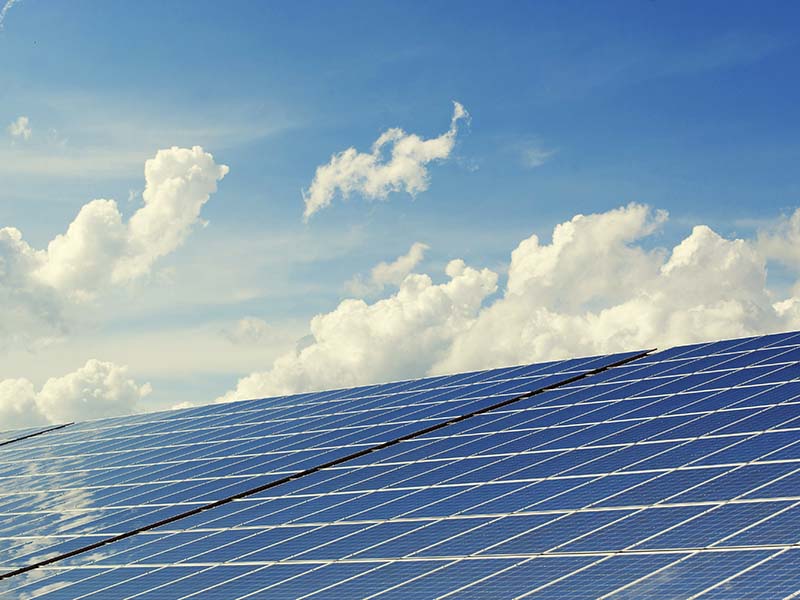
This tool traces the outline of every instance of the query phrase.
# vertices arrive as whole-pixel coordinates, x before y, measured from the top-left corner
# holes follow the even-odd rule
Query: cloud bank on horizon
[[[800,327],[800,210],[750,239],[729,239],[700,224],[672,248],[653,248],[652,239],[668,220],[667,212],[634,203],[608,211],[572,217],[554,228],[549,241],[533,235],[518,242],[504,268],[494,270],[455,259],[446,263],[444,281],[418,270],[430,246],[415,241],[405,255],[377,264],[366,277],[355,277],[345,284],[351,295],[332,310],[312,317],[304,343],[278,357],[269,369],[251,373],[216,401],[229,401],[562,358],[749,335]],[[0,228],[0,333],[7,342],[36,344],[63,333],[69,324],[63,313],[76,307],[91,308],[112,289],[149,277],[158,261],[180,247],[200,221],[201,210],[229,170],[197,146],[161,150],[145,164],[143,203],[126,221],[114,200],[97,199],[85,204],[68,227],[40,250],[29,245],[16,227]],[[395,128],[382,134],[368,154],[349,148],[318,169],[305,199],[307,218],[330,203],[335,194],[358,193],[368,199],[382,199],[394,191],[419,192],[428,186],[427,164],[451,155],[460,120],[469,118],[462,106],[456,102],[449,131],[429,141]],[[74,372],[52,378],[39,388],[25,378],[0,380],[0,423],[9,428],[137,412],[151,388],[128,377],[126,366],[93,359]],[[255,348],[269,338],[271,326],[257,317],[245,317],[220,333],[233,344]],[[768,285],[767,266],[776,262],[785,266],[797,278],[793,288],[784,294]],[[382,149],[392,147],[387,160]]]
[[[330,205],[337,192],[346,199],[353,193],[357,193],[367,200],[385,200],[391,192],[405,191],[413,196],[427,189],[429,184],[427,165],[433,161],[448,159],[454,147],[460,121],[469,120],[469,115],[463,105],[455,101],[449,130],[436,138],[424,139],[415,134],[409,134],[400,128],[392,128],[382,133],[374,143],[370,153],[360,152],[352,147],[333,155],[328,163],[317,167],[313,180],[307,191],[302,193],[305,206],[303,217],[306,222],[316,213]]]
[[[789,295],[782,298],[767,285],[767,263],[780,260],[800,275],[800,210],[754,239],[726,239],[705,225],[694,226],[688,236],[671,249],[645,249],[650,238],[668,220],[668,213],[635,203],[602,213],[576,216],[556,226],[548,244],[534,235],[521,241],[511,253],[507,281],[497,296],[498,272],[468,266],[460,259],[447,264],[445,282],[436,284],[429,274],[408,273],[393,294],[370,304],[362,299],[346,299],[330,312],[315,316],[310,322],[311,342],[302,349],[284,354],[269,369],[246,376],[217,401],[245,399],[562,358],[751,335],[800,328],[800,278]]]
[[[60,377],[52,377],[37,391],[32,382],[24,378],[0,380],[0,421],[4,428],[32,427],[50,423],[64,423],[76,420],[94,419],[127,414],[137,411],[139,401],[151,392],[150,384],[139,384],[127,376],[127,368],[111,363],[90,359],[85,365],[73,372]]]

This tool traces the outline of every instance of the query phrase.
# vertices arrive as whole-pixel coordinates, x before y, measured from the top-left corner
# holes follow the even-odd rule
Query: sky
[[[800,328],[800,157],[799,8],[793,2],[534,2],[458,3],[351,2],[259,3],[0,0],[0,429],[375,382],[558,358]]]

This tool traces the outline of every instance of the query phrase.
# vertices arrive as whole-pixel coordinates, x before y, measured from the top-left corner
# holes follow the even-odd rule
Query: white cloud
[[[15,139],[29,140],[32,135],[32,130],[28,116],[20,116],[8,126],[7,131]],[[5,9],[0,14],[0,27],[2,27],[2,20],[5,12],[8,8],[10,6],[7,4]]]
[[[37,393],[32,382],[24,378],[0,380],[0,422],[4,428],[18,428],[53,423],[61,423],[77,420],[93,419],[136,412],[139,400],[151,392],[149,384],[138,384],[127,376],[127,368],[111,363],[92,359],[79,369],[61,377],[50,378]]]
[[[222,331],[222,335],[233,344],[239,344],[250,345],[262,342],[269,338],[272,333],[271,327],[263,320],[256,317],[244,317],[236,322],[233,326],[227,328]]]
[[[448,266],[449,283],[435,285],[427,275],[408,274],[396,294],[370,304],[360,300],[346,300],[330,313],[316,316],[311,323],[312,339],[307,347],[278,358],[270,369],[241,379],[236,389],[224,396],[224,400],[343,386],[437,373],[453,372],[584,355],[672,345],[800,328],[800,298],[796,295],[776,301],[776,293],[768,288],[766,274],[769,257],[777,257],[800,270],[800,260],[794,243],[800,211],[758,240],[726,239],[702,224],[671,249],[649,249],[652,237],[667,219],[667,214],[637,203],[603,213],[577,216],[555,227],[549,244],[534,235],[522,241],[512,253],[505,288],[497,299],[490,299],[498,276],[490,271],[470,269],[458,260]]]
[[[200,210],[228,170],[226,166],[216,164],[212,156],[198,147],[187,149],[174,147],[160,152],[145,163],[146,188],[142,195],[144,203],[126,223],[114,200],[94,200],[83,206],[65,233],[57,236],[42,250],[34,249],[24,240],[20,231],[13,227],[0,228],[0,333],[4,333],[6,342],[28,338],[37,339],[62,333],[61,316],[65,307],[94,299],[98,294],[114,285],[125,284],[149,274],[156,261],[181,245],[198,222]]]
[[[425,140],[414,134],[408,134],[400,128],[393,128],[386,131],[377,139],[369,153],[362,153],[352,147],[332,156],[330,162],[318,167],[309,189],[302,194],[305,204],[304,217],[306,221],[315,213],[329,205],[337,192],[346,198],[352,193],[358,193],[368,200],[385,199],[390,192],[405,191],[412,195],[427,189],[428,185],[427,165],[432,161],[446,159],[453,150],[460,120],[469,118],[468,113],[460,103],[454,101],[454,110],[449,130],[438,137]],[[383,157],[389,148],[390,152],[388,159]]]
[[[796,271],[800,270],[800,210],[796,210],[790,217],[781,219],[776,225],[770,228],[763,228],[759,231],[758,238],[759,249],[765,257],[776,260]]]
[[[42,264],[34,274],[38,279],[54,288],[83,296],[90,296],[107,284],[127,283],[148,273],[157,259],[170,253],[181,245],[198,222],[201,208],[217,188],[217,184],[228,172],[228,166],[216,164],[212,155],[195,145],[192,149],[174,147],[159,152],[145,163],[145,189],[142,195],[144,203],[125,224],[115,200],[96,200],[84,205],[65,233],[50,241]]]
[[[366,281],[358,275],[345,284],[346,290],[357,297],[360,297],[381,292],[386,286],[399,286],[409,273],[422,261],[429,246],[421,242],[415,242],[406,254],[402,255],[392,262],[382,262],[372,268],[369,277]]]
[[[448,263],[446,271],[449,281],[436,285],[428,275],[409,274],[396,293],[373,304],[353,299],[344,300],[334,311],[313,317],[310,327],[313,340],[299,351],[287,353],[276,360],[271,370],[255,373],[239,381],[237,388],[221,399],[226,401],[295,391],[354,385],[366,381],[377,381],[415,375],[423,372],[446,353],[456,335],[468,328],[477,316],[484,299],[496,289],[497,275],[488,269],[478,270],[467,267],[460,259]]]
[[[523,166],[530,169],[537,168],[545,164],[549,158],[555,154],[555,151],[545,149],[537,145],[530,144],[521,149],[521,158]]]
[[[21,0],[7,0],[0,11],[0,31],[4,28],[5,21],[7,14],[12,7]]]

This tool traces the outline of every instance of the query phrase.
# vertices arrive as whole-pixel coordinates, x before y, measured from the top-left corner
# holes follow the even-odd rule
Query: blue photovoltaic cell
[[[0,599],[43,598],[357,598],[551,598],[561,600],[607,598],[740,598],[787,599],[800,596],[800,513],[800,334],[794,333],[670,348],[427,432],[424,424],[443,418],[431,405],[457,413],[460,404],[449,388],[514,379],[505,371],[492,371],[491,380],[478,373],[432,380],[435,390],[445,390],[448,401],[396,402],[420,381],[397,384],[393,391],[373,386],[327,399],[311,395],[284,408],[294,416],[244,421],[239,407],[205,407],[189,414],[137,417],[136,426],[190,448],[232,423],[250,428],[235,444],[262,439],[275,421],[286,427],[289,418],[332,419],[333,411],[309,414],[309,403],[342,402],[349,408],[335,415],[374,413],[350,443],[381,443],[388,408],[398,408],[395,432],[415,429],[419,434],[280,484],[2,581]],[[327,457],[334,426],[302,429],[314,443],[299,442],[295,452]],[[124,454],[115,465],[126,465],[128,444],[139,441],[118,431],[103,438],[101,455]],[[148,520],[123,504],[108,504],[112,485],[131,491],[123,482],[98,488],[116,528],[115,514]],[[193,419],[214,419],[200,434],[174,424]],[[255,469],[273,454],[243,452],[235,457],[258,458],[247,468]],[[208,479],[208,494],[231,478]],[[47,549],[62,552],[85,534]],[[518,392],[516,384],[503,382],[499,395]],[[151,507],[165,496],[155,488]],[[23,534],[15,532],[17,547],[23,549]],[[243,481],[261,481],[247,470]],[[424,416],[407,417],[418,407]]]

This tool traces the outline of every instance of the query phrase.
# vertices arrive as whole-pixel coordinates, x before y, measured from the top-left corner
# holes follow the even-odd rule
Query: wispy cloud
[[[528,169],[532,169],[537,168],[543,165],[555,154],[555,150],[549,150],[535,144],[531,144],[523,147],[520,152],[520,155],[523,166]]]
[[[299,125],[299,121],[287,115],[278,107],[267,113],[246,102],[230,105],[199,105],[188,102],[183,103],[180,111],[170,106],[160,106],[157,101],[147,107],[138,106],[124,95],[112,91],[93,94],[43,86],[29,90],[18,98],[20,105],[38,115],[32,137],[24,144],[0,144],[0,178],[6,181],[32,176],[57,179],[126,177],[152,155],[153,149],[174,146],[190,147],[196,145],[214,148],[219,151],[260,140]],[[126,119],[120,119],[118,114],[126,114]]]
[[[0,11],[0,30],[4,29],[4,25],[7,14],[12,7],[17,4],[22,0],[7,0]]]

